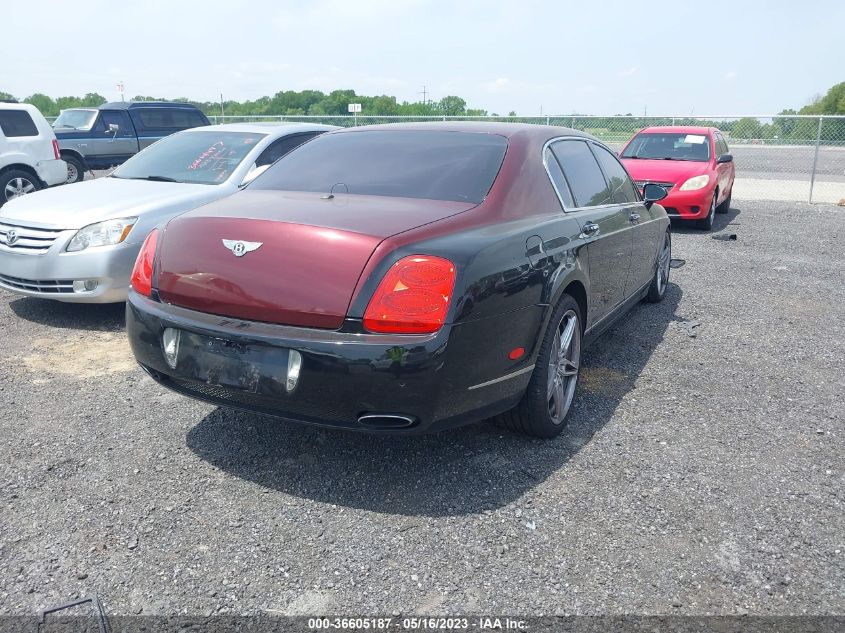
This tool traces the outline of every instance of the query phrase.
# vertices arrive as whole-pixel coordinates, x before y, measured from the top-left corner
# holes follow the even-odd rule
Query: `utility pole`
[[[220,96],[221,116],[225,116],[224,110],[224,106],[223,95],[221,91]]]
[[[427,105],[427,99],[426,97],[428,93],[426,90],[426,86],[424,85],[422,86],[423,90],[418,94],[422,94],[423,98],[423,105]]]

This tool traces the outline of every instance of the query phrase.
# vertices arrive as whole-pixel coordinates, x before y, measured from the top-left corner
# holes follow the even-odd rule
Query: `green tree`
[[[363,115],[379,116],[398,115],[416,117],[449,115],[447,116],[487,115],[487,111],[482,109],[467,109],[466,101],[459,96],[449,95],[435,102],[398,102],[395,96],[385,95],[367,96],[358,94],[353,89],[338,89],[327,94],[317,90],[292,91],[288,90],[278,92],[272,96],[264,96],[254,100],[238,101],[225,101],[223,105],[226,116],[301,116],[305,114],[320,116],[348,116],[348,103],[358,103],[362,105]],[[54,102],[48,95],[34,94],[26,100],[33,103],[47,116],[56,116],[61,110],[80,107],[96,107],[105,103],[107,99],[98,93],[88,93],[82,97],[66,96],[57,97]],[[130,101],[183,101],[194,104],[210,117],[221,115],[219,101],[198,102],[182,97],[175,99],[146,95],[135,95]],[[6,93],[0,93],[0,98],[12,98]]]
[[[36,93],[24,99],[24,102],[35,106],[44,116],[49,117],[58,116],[59,110],[56,104],[52,98],[46,95],[40,93]]]
[[[0,91],[0,101],[16,101],[15,97],[9,93],[4,92]]]
[[[755,118],[746,117],[740,119],[733,124],[732,131],[732,136],[736,138],[749,139],[755,139],[760,138],[761,126],[759,121]]]
[[[466,101],[458,96],[450,95],[444,97],[438,102],[437,107],[439,113],[449,116],[457,116],[464,115],[466,110]]]
[[[97,107],[107,102],[106,98],[99,94],[95,93],[87,93],[81,100],[81,105],[84,107]]]
[[[830,88],[824,96],[815,100],[812,104],[805,106],[800,110],[800,114],[840,115],[845,115],[845,82],[842,82]]]

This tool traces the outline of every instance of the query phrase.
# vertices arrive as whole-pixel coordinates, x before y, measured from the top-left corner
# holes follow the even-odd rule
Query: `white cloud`
[[[421,0],[406,0],[402,3],[391,0],[370,0],[364,3],[353,3],[346,0],[313,0],[307,3],[294,3],[289,7],[283,7],[275,11],[271,20],[274,27],[281,31],[292,31],[296,33],[311,32],[324,36],[327,31],[340,31],[347,34],[358,29],[374,30],[386,22],[390,23],[408,16],[420,8]]]
[[[638,66],[632,66],[623,70],[618,73],[619,77],[631,77],[638,73],[639,69]]]
[[[726,73],[724,77],[725,81],[733,81],[737,79],[739,75],[738,71],[732,70]]]
[[[509,88],[510,81],[506,78],[498,78],[491,82],[487,82],[484,86],[488,92],[495,93],[504,91]]]

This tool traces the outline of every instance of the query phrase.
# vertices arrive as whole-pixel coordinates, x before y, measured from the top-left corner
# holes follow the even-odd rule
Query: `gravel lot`
[[[845,517],[842,494],[845,439],[845,208],[750,201],[719,217],[713,234],[677,228],[673,254],[688,263],[675,271],[663,304],[640,306],[588,351],[570,428],[557,441],[533,441],[485,424],[418,438],[389,438],[316,430],[210,406],[168,393],[136,369],[123,334],[123,306],[76,306],[0,295],[0,614],[24,614],[98,592],[109,614],[316,613],[380,614],[507,613],[820,614],[845,612]],[[712,239],[736,232],[737,242]]]

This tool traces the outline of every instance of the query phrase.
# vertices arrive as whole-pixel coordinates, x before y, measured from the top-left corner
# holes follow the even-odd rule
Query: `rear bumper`
[[[219,405],[230,406],[304,423],[353,430],[400,434],[410,434],[435,431],[483,419],[509,409],[519,401],[529,381],[533,362],[529,357],[506,366],[497,361],[502,340],[479,348],[479,337],[486,338],[488,328],[499,329],[500,340],[506,323],[531,327],[544,311],[538,306],[486,322],[448,326],[431,335],[384,335],[312,329],[251,322],[201,313],[154,301],[130,291],[127,303],[127,331],[136,360],[158,383],[182,394]],[[183,331],[175,370],[166,363],[162,348],[162,335],[166,327]],[[296,350],[303,358],[297,386],[288,393],[285,383],[289,351]],[[393,415],[408,418],[410,424],[391,426],[360,419],[367,416]],[[507,377],[487,385],[490,376]]]
[[[659,202],[665,209],[670,218],[689,220],[695,220],[704,218],[708,215],[712,198],[714,192],[714,188],[707,188],[700,190],[683,192],[673,188],[665,198]]]
[[[62,184],[67,181],[67,164],[61,159],[40,161],[35,165],[36,171],[40,179],[48,186],[53,186]]]

